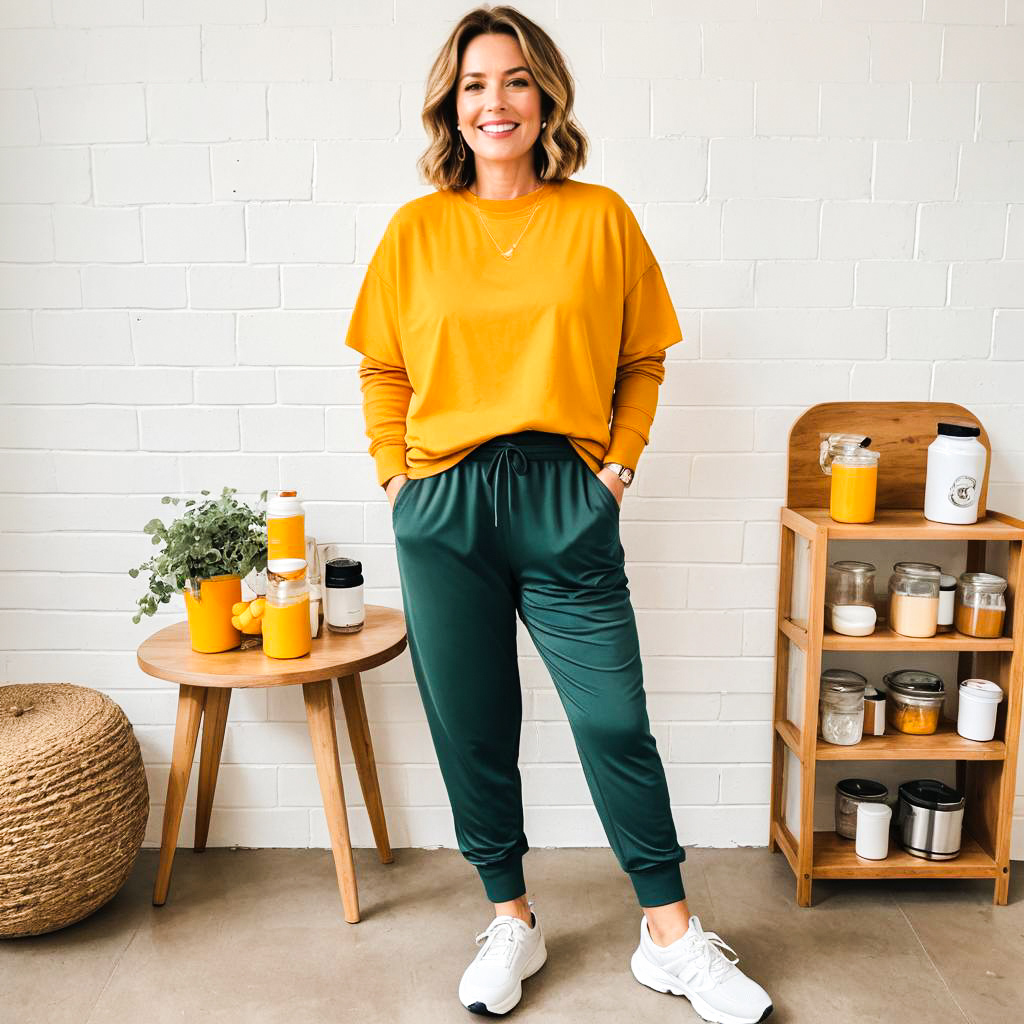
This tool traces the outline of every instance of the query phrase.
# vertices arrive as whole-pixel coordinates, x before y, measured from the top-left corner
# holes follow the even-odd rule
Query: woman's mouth
[[[503,124],[484,127],[483,125],[479,129],[482,133],[492,138],[506,138],[510,136],[519,125],[516,123],[509,122]]]

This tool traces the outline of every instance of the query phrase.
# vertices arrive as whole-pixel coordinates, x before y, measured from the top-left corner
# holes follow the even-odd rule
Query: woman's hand
[[[625,485],[615,471],[604,466],[597,474],[598,478],[604,483],[613,494],[617,503],[621,508],[622,499],[625,489]]]
[[[397,474],[390,479],[385,488],[385,492],[389,500],[391,506],[393,509],[397,495],[401,488],[407,482],[408,478],[407,474]]]

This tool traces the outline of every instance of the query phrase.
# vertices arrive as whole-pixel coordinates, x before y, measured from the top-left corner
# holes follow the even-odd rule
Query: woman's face
[[[478,166],[492,164],[512,167],[525,161],[527,172],[532,173],[532,149],[541,129],[541,92],[531,73],[525,69],[526,61],[517,40],[506,34],[481,34],[474,38],[464,51],[456,85],[458,123],[466,145],[472,149]],[[516,126],[506,133],[491,135],[481,127],[489,122],[514,122]]]

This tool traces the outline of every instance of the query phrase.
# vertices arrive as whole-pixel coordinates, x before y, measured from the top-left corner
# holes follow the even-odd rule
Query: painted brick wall
[[[307,503],[309,531],[364,560],[368,601],[401,606],[389,511],[367,456],[354,353],[340,344],[365,265],[392,211],[427,190],[416,178],[423,82],[433,53],[467,5],[426,0],[24,0],[0,4],[0,292],[2,679],[80,682],[111,694],[133,720],[153,788],[149,845],[158,842],[177,692],[140,673],[133,652],[147,633],[184,615],[181,600],[137,627],[130,620],[142,584],[126,574],[152,551],[142,524],[169,511],[160,496],[235,486],[249,500],[265,487],[296,486]],[[622,533],[645,659],[649,708],[684,844],[766,843],[777,531],[788,427],[804,406],[828,400],[944,400],[965,403],[985,421],[994,443],[991,505],[1024,516],[1024,0],[550,0],[522,4],[564,47],[578,84],[577,113],[594,146],[582,179],[611,185],[631,203],[664,269],[687,339],[672,349],[651,444],[623,506]],[[300,692],[236,692],[231,708],[210,842],[256,846],[328,846]],[[455,845],[449,809],[406,654],[363,678],[394,845]],[[528,833],[533,846],[606,844],[554,688],[520,624],[525,710],[522,754]],[[355,842],[372,844],[343,727],[340,733]]]

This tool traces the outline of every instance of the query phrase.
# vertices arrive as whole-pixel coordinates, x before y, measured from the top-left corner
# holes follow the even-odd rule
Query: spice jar
[[[952,423],[938,423],[937,437],[928,447],[924,515],[928,520],[953,524],[971,524],[977,522],[979,501],[984,479],[988,455],[987,449],[978,439],[981,432],[977,426]]]
[[[329,631],[341,633],[354,633],[364,628],[365,610],[363,595],[364,585],[361,562],[351,558],[338,556],[326,561],[324,577],[325,618]]]
[[[957,584],[955,610],[955,624],[958,631],[964,634],[981,638],[992,638],[1002,636],[1006,607],[1004,594],[1008,581],[996,575],[982,572],[965,572],[960,577]]]
[[[874,601],[874,580],[876,568],[872,563],[856,561],[838,561],[830,566],[827,574],[825,599],[828,622],[834,632],[852,636],[867,636],[874,631],[876,620]]]
[[[906,669],[889,673],[882,677],[887,690],[887,718],[889,726],[903,733],[917,735],[929,735],[935,733],[939,724],[945,694],[943,681],[940,676],[924,670]]]
[[[858,673],[842,669],[829,669],[821,674],[820,716],[821,737],[827,742],[839,745],[853,745],[861,741],[863,733],[864,715],[864,696],[867,679]]]
[[[831,477],[830,498],[830,516],[835,522],[852,523],[869,523],[874,521],[877,486],[877,475],[880,453],[869,449],[870,438],[852,434],[831,434],[821,443],[819,461],[822,471]]]
[[[857,808],[860,803],[886,804],[888,797],[888,788],[878,781],[856,778],[849,778],[838,781],[835,788],[835,830],[838,835],[851,840],[855,839],[856,832]]]
[[[899,562],[894,565],[894,570],[888,584],[889,600],[889,625],[894,632],[911,637],[930,637],[935,635],[937,627],[941,572],[938,566],[929,563]]]
[[[943,573],[940,577],[940,585],[939,602],[937,616],[937,633],[947,633],[954,631],[954,618],[955,598],[957,587],[957,577]]]
[[[296,658],[309,654],[312,646],[311,639],[308,585],[306,579],[306,560],[299,558],[267,560],[267,591],[263,622],[263,650],[267,656],[280,659]]]
[[[304,510],[295,490],[281,490],[267,502],[267,526],[268,560],[289,559],[306,559]]]

